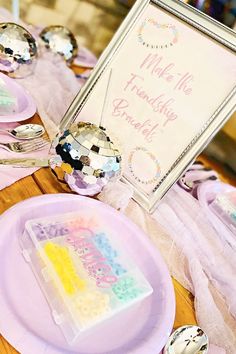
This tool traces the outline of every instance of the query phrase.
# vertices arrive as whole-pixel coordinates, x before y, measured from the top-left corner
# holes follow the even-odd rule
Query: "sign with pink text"
[[[133,14],[126,22],[126,30],[119,33],[120,42],[116,34],[113,45],[105,54],[106,61],[103,56],[87,88],[91,91],[77,118],[98,124],[103,114],[104,124],[111,137],[118,141],[123,154],[123,179],[134,188],[137,200],[148,210],[153,210],[155,204],[166,192],[220,128],[232,112],[235,102],[236,63],[232,32],[182,3],[173,0],[165,1],[146,2],[146,6],[137,14],[138,8],[133,9]],[[92,84],[97,75],[96,84]],[[216,34],[210,36],[210,31]],[[114,52],[114,42],[117,44]],[[195,21],[199,24],[196,29]]]

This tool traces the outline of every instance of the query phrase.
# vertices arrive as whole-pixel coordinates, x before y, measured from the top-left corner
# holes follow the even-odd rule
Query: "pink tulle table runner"
[[[235,296],[236,290],[236,248],[233,241],[236,241],[236,235],[218,219],[214,218],[204,198],[206,193],[200,193],[202,200],[198,200],[177,185],[173,186],[159,204],[154,214],[150,215],[131,199],[132,192],[129,187],[124,185],[120,182],[113,185],[107,185],[98,198],[103,201],[124,212],[131,219],[142,228],[158,248],[163,256],[173,277],[194,295],[194,300],[197,322],[208,335],[211,344],[209,354],[236,354],[236,300]],[[211,193],[219,189],[227,190],[232,187],[216,181],[206,181],[201,184],[202,190]]]

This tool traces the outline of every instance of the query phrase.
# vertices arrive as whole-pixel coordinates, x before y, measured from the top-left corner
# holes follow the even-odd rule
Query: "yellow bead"
[[[65,172],[69,174],[71,174],[73,172],[73,168],[67,163],[62,163],[61,165],[61,169]]]
[[[78,290],[84,290],[86,287],[86,281],[82,279],[77,275],[75,267],[69,253],[68,248],[60,246],[49,241],[44,246],[44,250],[47,256],[51,262],[62,284],[64,289],[67,294],[72,295]]]
[[[77,298],[76,300],[78,315],[79,315],[81,320],[86,323],[87,322],[92,321],[101,316],[105,313],[109,311],[109,296],[101,293],[102,292],[96,291],[87,291],[87,292]]]

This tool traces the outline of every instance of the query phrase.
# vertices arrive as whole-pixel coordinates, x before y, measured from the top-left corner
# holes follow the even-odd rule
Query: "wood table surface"
[[[59,183],[51,172],[49,168],[42,168],[33,174],[18,181],[12,185],[0,191],[0,214],[1,214],[10,207],[19,202],[34,196],[45,194],[70,192],[69,187],[63,186]],[[176,299],[176,313],[174,325],[174,328],[187,324],[197,324],[194,309],[194,299],[191,293],[190,293],[185,289],[173,278],[173,282]],[[18,353],[0,334],[0,354],[14,354]],[[33,118],[26,122],[38,123],[41,121],[37,113]],[[207,166],[211,166],[211,162],[207,161],[203,156],[201,159]],[[221,167],[214,165],[215,169],[221,172]],[[222,176],[224,180],[224,172]]]

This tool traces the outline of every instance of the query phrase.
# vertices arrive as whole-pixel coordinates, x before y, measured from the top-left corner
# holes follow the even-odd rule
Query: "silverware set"
[[[11,136],[20,140],[31,140],[37,138],[41,136],[45,133],[45,130],[43,126],[36,124],[23,124],[25,125],[20,125],[13,129],[8,129],[6,130],[0,129],[0,132],[7,134]]]
[[[37,158],[39,159],[31,158],[9,158],[5,159],[0,159],[0,165],[9,165],[13,167],[20,167],[24,168],[37,167],[48,167],[49,165],[49,158]]]
[[[50,143],[47,138],[41,137],[45,132],[44,128],[40,125],[34,124],[26,124],[15,128],[11,130],[1,130],[1,132],[5,133],[12,136],[20,141],[6,143],[0,142],[0,147],[8,151],[16,153],[26,153],[41,150],[46,147]]]
[[[20,141],[8,143],[1,143],[0,141],[0,148],[2,148],[8,151],[13,152],[20,153],[24,153],[36,151],[43,149],[47,145],[49,144],[49,141],[43,138],[39,138],[32,141],[24,141],[18,142]]]
[[[49,146],[50,142],[48,138],[42,136],[45,132],[43,126],[36,124],[25,124],[17,127],[11,130],[0,130],[1,132],[9,135],[20,141],[11,142],[7,143],[3,142],[0,142],[0,148],[4,149],[11,152],[17,153],[21,154],[33,152],[38,151],[43,149],[47,146]],[[44,167],[49,165],[48,158],[43,159],[27,158],[5,158],[0,160],[0,165],[9,165],[15,167]]]

